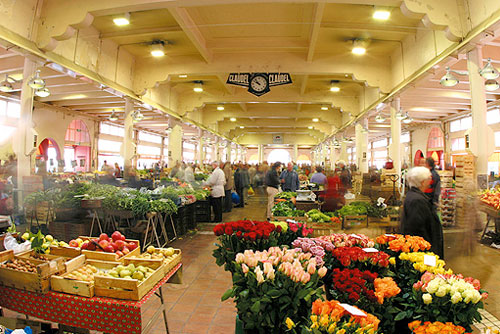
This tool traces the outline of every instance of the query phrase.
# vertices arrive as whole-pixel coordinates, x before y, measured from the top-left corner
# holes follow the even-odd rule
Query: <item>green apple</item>
[[[134,272],[132,276],[133,279],[141,280],[144,279],[144,275],[142,271],[137,270],[137,271]]]
[[[121,271],[120,272],[120,277],[125,278],[127,276],[129,276],[130,278],[131,272],[129,270],[125,269]]]
[[[134,272],[136,269],[134,264],[130,264],[126,267],[130,272]]]
[[[29,234],[30,233],[26,232],[22,235],[22,239],[24,240],[28,240],[29,238]]]

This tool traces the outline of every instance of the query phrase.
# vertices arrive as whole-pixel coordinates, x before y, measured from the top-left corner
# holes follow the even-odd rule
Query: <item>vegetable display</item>
[[[341,216],[344,217],[344,216],[357,215],[365,215],[369,212],[367,207],[371,204],[363,202],[353,202],[353,203],[346,205],[336,212]]]
[[[291,199],[297,196],[297,193],[295,192],[281,192],[275,196],[275,198],[282,199]]]
[[[305,215],[305,211],[303,210],[298,210],[293,207],[293,203],[288,201],[283,201],[285,202],[280,202],[274,205],[271,210],[273,216],[286,217],[301,217]]]
[[[335,213],[330,212],[324,213],[320,211],[317,209],[313,209],[309,211],[308,210],[307,214],[309,221],[314,222],[324,223],[329,222],[333,222],[332,218],[336,218],[334,214]]]

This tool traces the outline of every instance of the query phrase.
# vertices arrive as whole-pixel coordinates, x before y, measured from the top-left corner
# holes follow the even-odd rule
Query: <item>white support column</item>
[[[327,145],[324,143],[323,142],[322,149],[322,157],[321,164],[325,169],[326,167],[326,163],[328,156],[328,145]]]
[[[23,81],[20,98],[20,117],[18,121],[18,127],[14,134],[13,141],[13,149],[17,159],[17,189],[23,189],[23,177],[31,175],[31,156],[35,151],[39,141],[44,138],[37,138],[37,143],[35,143],[35,134],[32,130],[32,119],[33,97],[34,92],[32,88],[28,86],[28,82],[33,76],[36,70],[36,63],[25,57],[23,72]],[[20,208],[22,210],[23,197],[23,192],[18,196]]]
[[[398,97],[392,102],[390,106],[391,128],[391,135],[392,143],[389,147],[389,157],[393,160],[394,168],[400,178],[401,176],[401,148],[400,144],[401,130],[401,120],[396,119],[396,114],[400,109],[400,98]]]
[[[232,153],[232,143],[228,140],[226,140],[226,162],[227,162],[231,163]]]
[[[197,157],[194,159],[199,161],[197,162],[202,164],[205,158],[204,145],[203,130],[201,129],[199,129],[198,137],[199,139],[197,146],[196,145],[197,151]]]
[[[347,143],[345,143],[342,139],[341,143],[340,154],[340,160],[341,160],[345,161],[346,165],[349,164],[349,158],[347,152]]]
[[[367,119],[361,121],[357,124],[355,129],[356,131],[356,163],[360,172],[363,173],[368,173],[367,147],[368,149],[368,138],[367,125],[368,127]]]
[[[124,161],[124,174],[127,179],[129,174],[132,169],[136,167],[134,162],[134,158],[137,150],[134,144],[134,140],[133,136],[134,130],[132,114],[134,110],[134,105],[133,100],[128,96],[125,100],[124,128],[124,135],[122,145],[122,149]]]
[[[294,144],[293,147],[293,156],[292,156],[294,164],[295,163],[297,163],[298,157],[298,144]]]
[[[478,180],[482,180],[477,184],[481,187],[487,186],[488,164],[488,158],[494,151],[494,135],[486,120],[487,108],[484,80],[478,72],[483,67],[481,47],[477,47],[467,53],[467,64],[469,75],[471,98],[472,119],[473,127],[469,132],[470,150],[477,158],[476,163],[476,169]]]
[[[171,118],[170,122],[170,126],[172,130],[169,136],[169,142],[168,149],[169,153],[168,166],[170,168],[174,167],[176,163],[182,161],[182,152],[183,150],[182,145],[183,133],[182,124],[178,121]]]
[[[264,145],[260,144],[258,146],[258,157],[259,163],[260,165],[263,161],[263,146]]]
[[[336,161],[338,161],[340,157],[340,150],[339,148],[335,148],[332,144],[330,152],[330,166],[333,171],[335,168]]]

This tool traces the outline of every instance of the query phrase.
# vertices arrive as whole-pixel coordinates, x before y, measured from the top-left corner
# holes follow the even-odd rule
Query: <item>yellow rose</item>
[[[287,316],[286,323],[287,327],[289,330],[293,328],[295,325],[295,323],[288,317]]]
[[[336,328],[336,323],[332,323],[328,328],[328,333],[334,333],[334,332]]]
[[[392,265],[395,265],[396,262],[394,257],[392,257],[389,259],[389,263]]]
[[[423,294],[422,298],[424,302],[424,304],[425,304],[429,305],[428,304],[432,303],[432,296],[429,293]]]

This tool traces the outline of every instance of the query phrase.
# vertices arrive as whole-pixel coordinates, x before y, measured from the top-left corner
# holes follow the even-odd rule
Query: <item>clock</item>
[[[249,82],[249,87],[248,91],[253,94],[257,96],[260,96],[268,92],[269,92],[269,82],[268,77],[266,73],[254,73]]]

